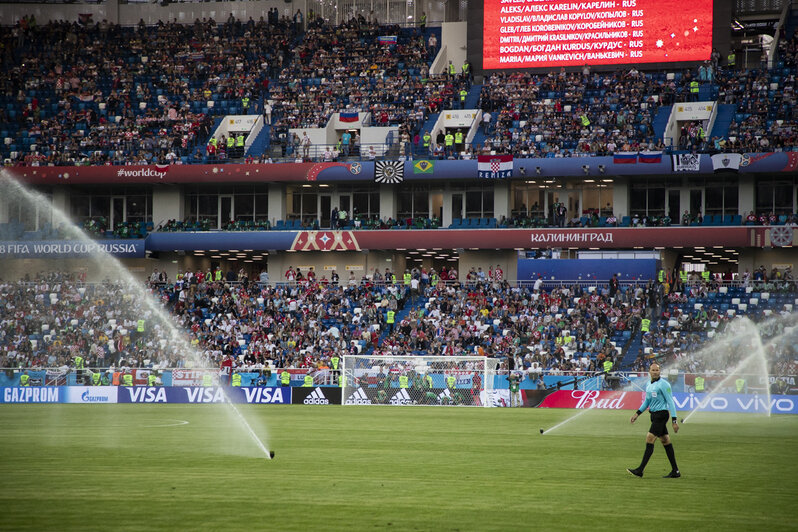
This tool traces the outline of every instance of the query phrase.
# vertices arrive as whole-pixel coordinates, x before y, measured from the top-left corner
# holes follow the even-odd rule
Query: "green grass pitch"
[[[338,406],[241,406],[242,412],[277,456],[267,461],[223,405],[18,405],[0,407],[0,530],[426,530],[726,530],[795,530],[798,525],[798,416],[696,415],[674,438],[682,479],[661,479],[670,467],[659,442],[643,479],[630,476],[624,468],[638,465],[644,446],[647,416],[631,426],[627,411],[592,411],[545,435],[538,433],[575,414],[568,410]]]

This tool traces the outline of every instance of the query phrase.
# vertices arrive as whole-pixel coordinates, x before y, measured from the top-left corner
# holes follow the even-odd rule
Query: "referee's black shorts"
[[[650,412],[651,424],[649,431],[652,434],[658,437],[664,436],[668,434],[667,426],[670,416],[670,412],[667,410],[660,410],[662,411]]]

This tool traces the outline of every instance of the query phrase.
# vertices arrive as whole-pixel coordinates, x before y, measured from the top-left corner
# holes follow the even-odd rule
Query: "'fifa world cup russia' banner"
[[[145,239],[139,239],[123,240],[115,239],[113,240],[102,240],[87,242],[66,240],[60,241],[0,241],[0,258],[77,258],[86,257],[99,253],[106,253],[119,258],[143,258],[145,254]]]
[[[732,394],[698,394],[674,393],[674,402],[678,411],[691,411],[696,409],[703,412],[750,413],[798,414],[798,396],[780,395],[771,395],[769,404],[766,396],[760,395]],[[601,391],[593,390],[560,390],[549,394],[541,404],[540,408],[554,408],[636,410],[643,402],[644,392]]]

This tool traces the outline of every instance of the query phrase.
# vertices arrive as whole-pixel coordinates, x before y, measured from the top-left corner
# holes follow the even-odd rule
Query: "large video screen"
[[[662,62],[701,61],[709,59],[712,50],[713,0],[612,0],[577,2],[568,2],[557,0],[484,0],[483,69],[503,69]]]

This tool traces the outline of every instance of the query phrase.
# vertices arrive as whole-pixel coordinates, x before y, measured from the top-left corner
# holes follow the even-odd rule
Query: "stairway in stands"
[[[727,138],[730,125],[736,111],[736,105],[722,104],[718,106],[718,113],[709,138],[713,137]]]
[[[625,346],[626,351],[619,368],[614,368],[617,369],[624,370],[630,368],[634,363],[642,346],[642,333],[638,330],[631,338]]]
[[[466,97],[465,108],[468,109],[477,109],[478,107],[479,101],[482,85],[473,84]]]
[[[270,125],[264,125],[264,126],[256,137],[252,144],[251,144],[247,154],[258,158],[262,153],[267,153],[270,145]]]
[[[417,297],[415,301],[412,304],[408,298],[404,307],[396,312],[395,317],[395,327],[414,310],[420,309],[424,307],[428,300],[426,297]],[[383,313],[381,317],[381,329],[378,343],[380,346],[388,335],[388,328],[385,322],[385,314]],[[374,346],[370,344],[359,354],[366,355],[370,355],[374,350]]]
[[[654,130],[654,135],[656,139],[662,139],[672,110],[672,106],[663,106],[659,108],[659,109],[653,121],[652,126]]]

